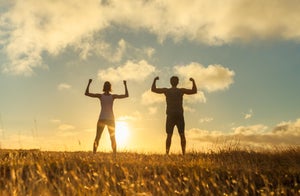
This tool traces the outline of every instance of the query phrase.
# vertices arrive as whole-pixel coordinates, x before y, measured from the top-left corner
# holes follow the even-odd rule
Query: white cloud
[[[237,134],[242,134],[246,135],[255,134],[262,134],[266,132],[264,131],[266,131],[268,127],[264,125],[260,124],[256,125],[248,126],[242,126],[234,128],[234,133]]]
[[[64,90],[70,89],[71,87],[72,86],[66,83],[62,83],[58,85],[57,89],[61,91]]]
[[[75,45],[75,51],[80,53],[79,54],[80,58],[84,59],[85,60],[89,57],[94,55],[97,56],[101,57],[106,60],[106,61],[115,63],[120,62],[124,59],[135,59],[152,58],[152,57],[155,53],[155,49],[151,47],[147,46],[146,47],[138,48],[134,46],[122,38],[115,44],[106,41],[101,38],[96,37],[92,35],[90,35],[80,40]]]
[[[195,79],[198,88],[200,89],[204,89],[210,92],[214,91],[227,89],[233,82],[233,76],[235,75],[234,71],[228,69],[228,68],[224,67],[221,65],[210,65],[206,67],[205,67],[201,64],[194,62],[191,63],[187,65],[178,65],[174,67],[174,69],[175,73],[187,79],[191,77]]]
[[[204,141],[206,142],[210,142],[214,143],[217,139],[219,137],[223,136],[224,134],[222,132],[218,131],[210,131],[196,128],[192,128],[192,129],[186,131],[186,134],[187,138],[194,140]]]
[[[187,103],[206,103],[206,98],[204,94],[204,92],[200,91],[198,91],[197,94],[190,95],[184,96],[185,99]]]
[[[199,119],[200,124],[201,123],[205,123],[213,121],[213,118],[210,117],[207,117]]]
[[[300,15],[298,11],[300,7],[299,3],[293,0],[281,1],[266,0],[263,2],[256,0],[244,0],[238,1],[232,0],[226,1],[226,5],[222,0],[213,1],[199,0],[181,1],[165,0],[167,1],[149,1],[145,2],[136,0],[126,1],[111,0],[108,7],[112,9],[111,18],[115,23],[128,26],[135,29],[141,28],[146,29],[155,34],[162,40],[166,37],[171,37],[176,40],[184,38],[210,44],[220,44],[243,40],[250,40],[256,38],[264,39],[273,38],[300,40],[300,29],[298,26]]]
[[[252,114],[248,113],[250,114],[245,114],[244,117],[244,119],[250,119],[252,116]]]
[[[252,118],[253,114],[253,110],[251,108],[248,113],[244,114],[244,119],[248,119]]]
[[[150,91],[152,90],[148,90],[142,94],[142,98],[141,100],[142,104],[147,105],[157,103],[161,103],[165,102],[165,96],[163,95],[157,94]]]
[[[73,44],[86,35],[95,31],[105,28],[107,24],[102,16],[104,13],[99,5],[98,1],[90,1],[83,2],[79,0],[55,1],[38,1],[30,0],[24,1],[16,0],[14,5],[5,13],[0,14],[2,18],[0,26],[1,31],[8,32],[8,42],[5,46],[5,51],[10,63],[4,67],[4,71],[16,74],[25,74],[29,75],[33,73],[33,68],[43,66],[42,53],[45,51],[52,55],[56,55],[68,46]]]
[[[155,49],[150,47],[144,49],[144,54],[145,52],[150,59],[154,54],[155,52]]]
[[[225,2],[221,0],[212,1],[202,0],[179,1],[167,0],[163,1],[117,0],[103,1],[89,0],[85,1],[77,0],[52,1],[16,0],[12,3],[0,2],[4,6],[1,10],[0,31],[1,38],[0,42],[9,61],[4,67],[4,71],[17,74],[32,74],[34,68],[44,66],[42,53],[46,52],[51,55],[57,55],[67,47],[77,47],[77,43],[85,44],[80,41],[89,37],[93,40],[95,34],[102,34],[111,27],[124,27],[135,32],[141,30],[151,33],[157,36],[160,41],[168,37],[177,40],[186,39],[214,45],[242,41],[250,41],[254,39],[267,39],[300,40],[300,5],[298,1],[292,0],[279,1],[269,0],[262,1],[256,0],[229,0]],[[114,61],[120,59],[127,45],[120,41],[119,47],[113,56]],[[84,59],[88,56],[90,47],[88,43],[82,49],[81,55]]]
[[[195,108],[187,105],[184,105],[183,107],[184,111],[193,113],[194,112],[196,111]]]
[[[90,52],[93,52],[102,57],[106,59],[107,61],[112,62],[120,62],[125,53],[127,48],[128,48],[128,44],[124,39],[120,39],[115,49],[113,49],[112,45],[109,43],[105,42],[101,40],[96,42],[93,40],[90,41],[93,43],[90,43],[91,47],[90,48]]]
[[[286,122],[282,122],[277,125],[276,126],[275,128],[274,126],[273,133],[282,135],[285,134],[291,134],[300,136],[300,119],[298,119],[294,122],[290,122],[292,121]]]
[[[300,136],[300,119],[298,119],[294,122],[283,122],[270,129],[266,125],[260,124],[248,126],[241,126],[233,129],[233,132],[229,132],[225,133],[221,131],[211,131],[194,128],[186,131],[187,138],[193,141],[199,141],[204,142],[206,145],[209,144],[215,145],[222,141],[221,146],[225,142],[230,141],[230,143],[237,144],[241,147],[245,147],[245,146],[258,148],[262,149],[266,149],[271,148],[272,150],[276,146],[280,147],[299,146]]]
[[[110,68],[99,70],[98,75],[99,79],[103,80],[103,81],[107,80],[110,81],[131,80],[138,81],[142,81],[151,74],[155,71],[155,67],[152,65],[148,64],[148,62],[144,60],[140,60],[142,61],[136,62],[128,61],[123,65],[116,68]]]

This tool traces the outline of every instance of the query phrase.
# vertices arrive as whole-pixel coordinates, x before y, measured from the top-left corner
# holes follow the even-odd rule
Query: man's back
[[[183,99],[183,91],[182,93],[181,89],[175,88],[168,88],[165,93],[167,106],[166,112],[168,115],[177,114],[183,114],[183,105],[182,107]]]
[[[171,145],[171,139],[173,134],[174,126],[176,126],[180,135],[181,145],[183,155],[185,154],[186,142],[184,130],[185,126],[184,118],[183,113],[183,96],[184,94],[188,94],[188,95],[197,93],[197,88],[195,82],[193,78],[189,78],[193,85],[191,89],[181,88],[177,88],[178,83],[179,81],[178,77],[174,76],[173,75],[170,79],[170,84],[173,86],[170,88],[157,88],[156,86],[156,82],[159,78],[160,77],[155,77],[152,84],[151,91],[155,93],[161,94],[165,94],[166,98],[167,107],[166,114],[167,112],[166,127],[167,138],[166,141],[166,154],[169,154],[169,150]]]

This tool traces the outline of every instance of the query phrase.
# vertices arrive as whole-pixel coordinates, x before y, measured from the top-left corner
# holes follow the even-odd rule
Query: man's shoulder
[[[172,96],[177,95],[182,95],[184,93],[183,90],[182,90],[179,88],[168,88],[165,93],[167,96],[168,94]]]
[[[175,92],[183,92],[184,90],[184,88],[179,88],[175,87],[177,88],[170,88],[169,87],[170,91]]]

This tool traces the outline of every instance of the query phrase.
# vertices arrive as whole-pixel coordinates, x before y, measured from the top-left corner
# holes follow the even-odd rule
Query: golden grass
[[[217,152],[203,153],[198,152],[190,153],[184,156],[178,155],[141,154],[126,152],[118,153],[115,159],[111,153],[98,153],[94,155],[90,152],[47,152],[36,150],[0,150],[0,195],[108,195],[232,195],[295,195],[300,194],[300,148],[289,148],[289,149],[273,152],[258,152],[243,150],[221,150]]]

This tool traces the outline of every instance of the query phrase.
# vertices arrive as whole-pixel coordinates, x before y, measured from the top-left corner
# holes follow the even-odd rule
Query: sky
[[[179,87],[191,88],[190,76],[195,79],[198,89],[197,95],[184,95],[185,130],[187,141],[187,152],[204,151],[227,147],[244,147],[248,149],[281,149],[300,145],[300,75],[300,2],[296,0],[229,0],[225,2],[221,0],[212,1],[204,0],[121,0],[67,0],[63,1],[55,0],[0,0],[0,148],[53,150],[58,151],[91,151],[96,131],[96,125],[101,107],[97,99],[84,96],[85,89],[89,79],[93,79],[89,92],[101,93],[103,82],[111,81],[114,94],[124,94],[123,80],[127,81],[129,98],[115,100],[114,105],[117,143],[119,151],[129,151],[149,153],[165,153],[165,95],[154,94],[150,90],[153,79],[158,75],[157,87],[170,87],[169,78],[174,75],[179,77]],[[111,151],[108,132],[105,128],[98,151]],[[175,127],[170,153],[180,152],[180,142],[178,133]]]

